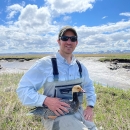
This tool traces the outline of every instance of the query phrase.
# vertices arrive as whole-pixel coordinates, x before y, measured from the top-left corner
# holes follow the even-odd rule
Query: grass
[[[99,59],[99,61],[104,62],[106,61],[119,60],[129,61],[130,63],[130,54],[108,54],[110,55],[106,55],[106,56]]]
[[[95,84],[96,91],[97,95],[97,101],[96,105],[94,109],[95,114],[94,117],[94,121],[99,129],[100,130],[129,130],[130,128],[130,90],[124,91],[126,90],[121,90],[116,88],[104,87],[99,84]],[[0,130],[42,130],[44,129],[42,125],[39,117],[30,116],[26,116],[27,111],[28,113],[29,108],[22,105],[18,99],[17,95],[15,91],[18,85],[18,83],[22,75],[23,74],[4,74],[0,75]],[[86,103],[84,102],[83,106],[85,107]]]
[[[100,86],[102,85],[96,85],[97,101],[95,108],[95,122],[98,126],[99,128],[102,127],[106,130],[126,130],[130,129],[130,90],[127,91],[115,88],[105,87]]]
[[[126,59],[130,59],[130,53],[119,53],[113,54],[114,53],[110,54],[73,54],[77,57],[104,57],[100,59],[102,60],[100,61],[102,61],[107,58],[108,59],[118,58],[123,59],[121,58]],[[16,59],[14,58],[19,59],[23,59],[28,60],[41,58],[45,56],[49,55],[51,54],[25,54],[19,55],[15,54],[12,54],[8,55],[0,55],[0,60],[9,59]]]

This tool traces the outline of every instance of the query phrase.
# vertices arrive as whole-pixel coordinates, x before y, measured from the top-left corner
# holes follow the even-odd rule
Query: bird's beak
[[[86,93],[86,91],[82,89],[81,90],[82,93]]]

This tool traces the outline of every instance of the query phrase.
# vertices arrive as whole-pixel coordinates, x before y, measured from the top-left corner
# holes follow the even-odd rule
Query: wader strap
[[[51,58],[53,69],[54,81],[58,81],[59,77],[59,74],[57,66],[57,62],[56,58]],[[80,78],[82,78],[82,68],[80,63],[77,59],[76,62],[79,68]]]
[[[56,58],[51,58],[53,69],[54,81],[58,81],[59,78],[59,74],[57,66],[57,62]]]
[[[77,59],[76,61],[79,68],[80,78],[82,77],[82,68],[80,63]]]

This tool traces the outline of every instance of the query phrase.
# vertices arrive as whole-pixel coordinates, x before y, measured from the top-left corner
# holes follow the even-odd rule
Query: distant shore
[[[123,68],[130,69],[130,54],[73,54],[77,57],[99,57],[99,61],[104,62],[109,62],[110,64],[109,68],[112,70],[117,70],[115,69]],[[0,56],[0,61],[5,61],[12,62],[16,61],[21,62],[33,60],[41,58],[49,55],[49,54],[29,54],[19,55],[14,54],[10,55],[4,55]],[[0,69],[2,69],[1,63],[0,65]],[[53,54],[50,54],[50,56],[51,55]]]

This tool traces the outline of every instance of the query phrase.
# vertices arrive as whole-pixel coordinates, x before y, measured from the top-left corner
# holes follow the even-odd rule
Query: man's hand
[[[85,109],[83,113],[85,120],[87,120],[92,122],[93,120],[93,114],[94,116],[93,112],[93,108],[92,108],[88,106],[87,107],[86,109]]]
[[[61,102],[59,98],[46,97],[45,102],[44,100],[44,105],[45,105],[57,115],[57,116],[64,115],[63,111],[68,113],[69,112],[66,107],[70,107],[67,103]]]

